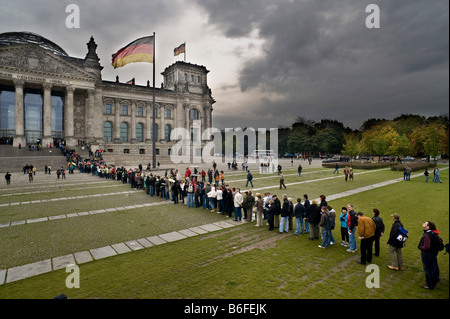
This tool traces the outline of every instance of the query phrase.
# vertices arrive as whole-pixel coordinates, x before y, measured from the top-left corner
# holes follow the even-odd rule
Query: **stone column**
[[[144,134],[144,139],[146,144],[151,143],[152,141],[150,136],[152,122],[151,118],[152,110],[152,103],[150,102],[146,102],[145,111],[146,109],[146,114]]]
[[[136,104],[136,100],[132,100],[131,103],[131,123],[130,128],[131,132],[130,137],[131,135],[130,143],[134,144],[137,142],[136,139],[136,111],[137,113]]]
[[[165,111],[166,109],[164,105],[161,105],[160,110],[160,129],[159,140],[160,142],[164,142],[166,141],[165,138]]]
[[[74,97],[73,99],[74,93],[74,86],[67,86],[66,91],[64,111],[64,133],[66,144],[69,146],[75,146],[76,142],[74,138]]]
[[[26,146],[26,139],[24,135],[24,96],[23,91],[25,82],[22,80],[14,79],[15,91],[15,134],[13,142],[13,147],[18,147],[19,143],[24,147]]]
[[[52,85],[49,83],[43,83],[44,94],[43,95],[43,132],[42,147],[48,147],[53,144],[52,129],[52,124],[51,95],[51,91]]]
[[[121,107],[120,100],[118,99],[116,99],[115,104],[115,114],[114,125],[114,129],[113,136],[114,134],[113,141],[115,143],[119,143],[121,142],[120,137],[120,117]]]
[[[94,97],[95,90],[93,89],[88,89],[87,92],[87,96],[85,102],[85,138],[91,143],[95,142],[93,126],[94,106]]]

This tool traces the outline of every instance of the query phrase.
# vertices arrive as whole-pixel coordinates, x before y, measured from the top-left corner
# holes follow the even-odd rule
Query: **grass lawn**
[[[410,232],[408,241],[403,251],[406,270],[397,272],[387,269],[390,261],[387,251],[386,238],[381,239],[381,256],[372,260],[380,268],[380,288],[367,289],[365,282],[368,275],[364,266],[355,263],[360,253],[350,254],[340,244],[339,228],[332,231],[337,244],[325,249],[317,248],[318,242],[308,240],[306,235],[298,236],[267,231],[267,227],[257,228],[251,223],[227,229],[80,265],[80,289],[69,289],[64,285],[68,274],[61,270],[11,283],[0,285],[0,298],[50,298],[63,293],[74,299],[83,298],[227,298],[333,299],[337,298],[360,299],[449,299],[449,272],[448,255],[439,254],[440,282],[434,292],[418,287],[426,282],[417,245],[422,234],[421,224],[428,219],[435,222],[445,242],[449,240],[449,170],[444,170],[440,172],[444,184],[424,183],[421,177],[328,202],[337,209],[351,202],[357,210],[369,214],[374,207],[379,208],[388,234],[392,223],[390,215],[395,212],[400,214],[402,222]],[[38,260],[63,254],[66,246],[67,253],[79,251],[95,243],[92,248],[121,241],[184,228],[213,221],[223,220],[222,216],[199,209],[190,209],[170,204],[118,213],[103,214],[0,229],[0,256],[1,268],[30,257],[21,256],[4,260],[13,251],[25,251],[25,255],[39,255]],[[355,182],[344,182],[343,177],[317,182],[288,186],[286,193],[294,198],[306,192],[314,199],[321,194],[332,194],[402,176],[396,172],[382,171],[355,176]],[[40,238],[30,251],[19,246],[27,236],[32,240]],[[277,184],[276,178],[258,181],[254,188]],[[302,181],[294,177],[285,183]],[[318,174],[332,176],[329,170]],[[242,179],[243,175],[235,175],[233,179]],[[322,178],[305,175],[300,178]]]

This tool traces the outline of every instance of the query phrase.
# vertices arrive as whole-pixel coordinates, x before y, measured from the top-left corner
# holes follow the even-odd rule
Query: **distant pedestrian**
[[[349,171],[348,167],[346,166],[344,169],[345,182],[346,181],[348,181]]]
[[[7,185],[10,185],[11,179],[11,175],[8,171],[5,175],[5,178]]]
[[[283,174],[280,173],[279,176],[280,174],[280,190],[281,190],[283,186],[285,190],[286,188],[286,186],[284,182],[284,178]]]
[[[336,162],[335,167],[335,169],[333,173],[334,175],[335,173],[339,174],[339,166]]]
[[[253,177],[251,173],[249,172],[251,171],[248,171],[247,175],[247,179],[246,188],[248,185],[249,182],[253,188],[254,187],[252,181]]]
[[[424,174],[425,178],[425,182],[428,182],[429,177],[429,173],[427,168],[426,167]]]
[[[300,163],[298,167],[298,173],[300,177],[302,172],[302,167]]]

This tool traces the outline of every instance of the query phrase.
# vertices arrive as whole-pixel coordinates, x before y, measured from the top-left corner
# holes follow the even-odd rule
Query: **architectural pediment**
[[[90,73],[84,70],[76,64],[72,63],[65,58],[57,55],[34,44],[27,44],[25,45],[16,45],[1,47],[0,45],[0,68],[11,71],[18,72],[24,72],[44,76],[51,76],[59,78],[74,79],[79,79],[85,81],[96,81],[95,77]]]

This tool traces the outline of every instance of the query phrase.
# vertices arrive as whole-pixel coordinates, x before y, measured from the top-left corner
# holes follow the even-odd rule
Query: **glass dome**
[[[65,56],[69,55],[60,47],[51,41],[37,34],[29,32],[6,32],[4,33],[0,33],[0,45],[5,45],[22,44],[31,43],[36,44],[45,49],[53,52],[58,55]]]

